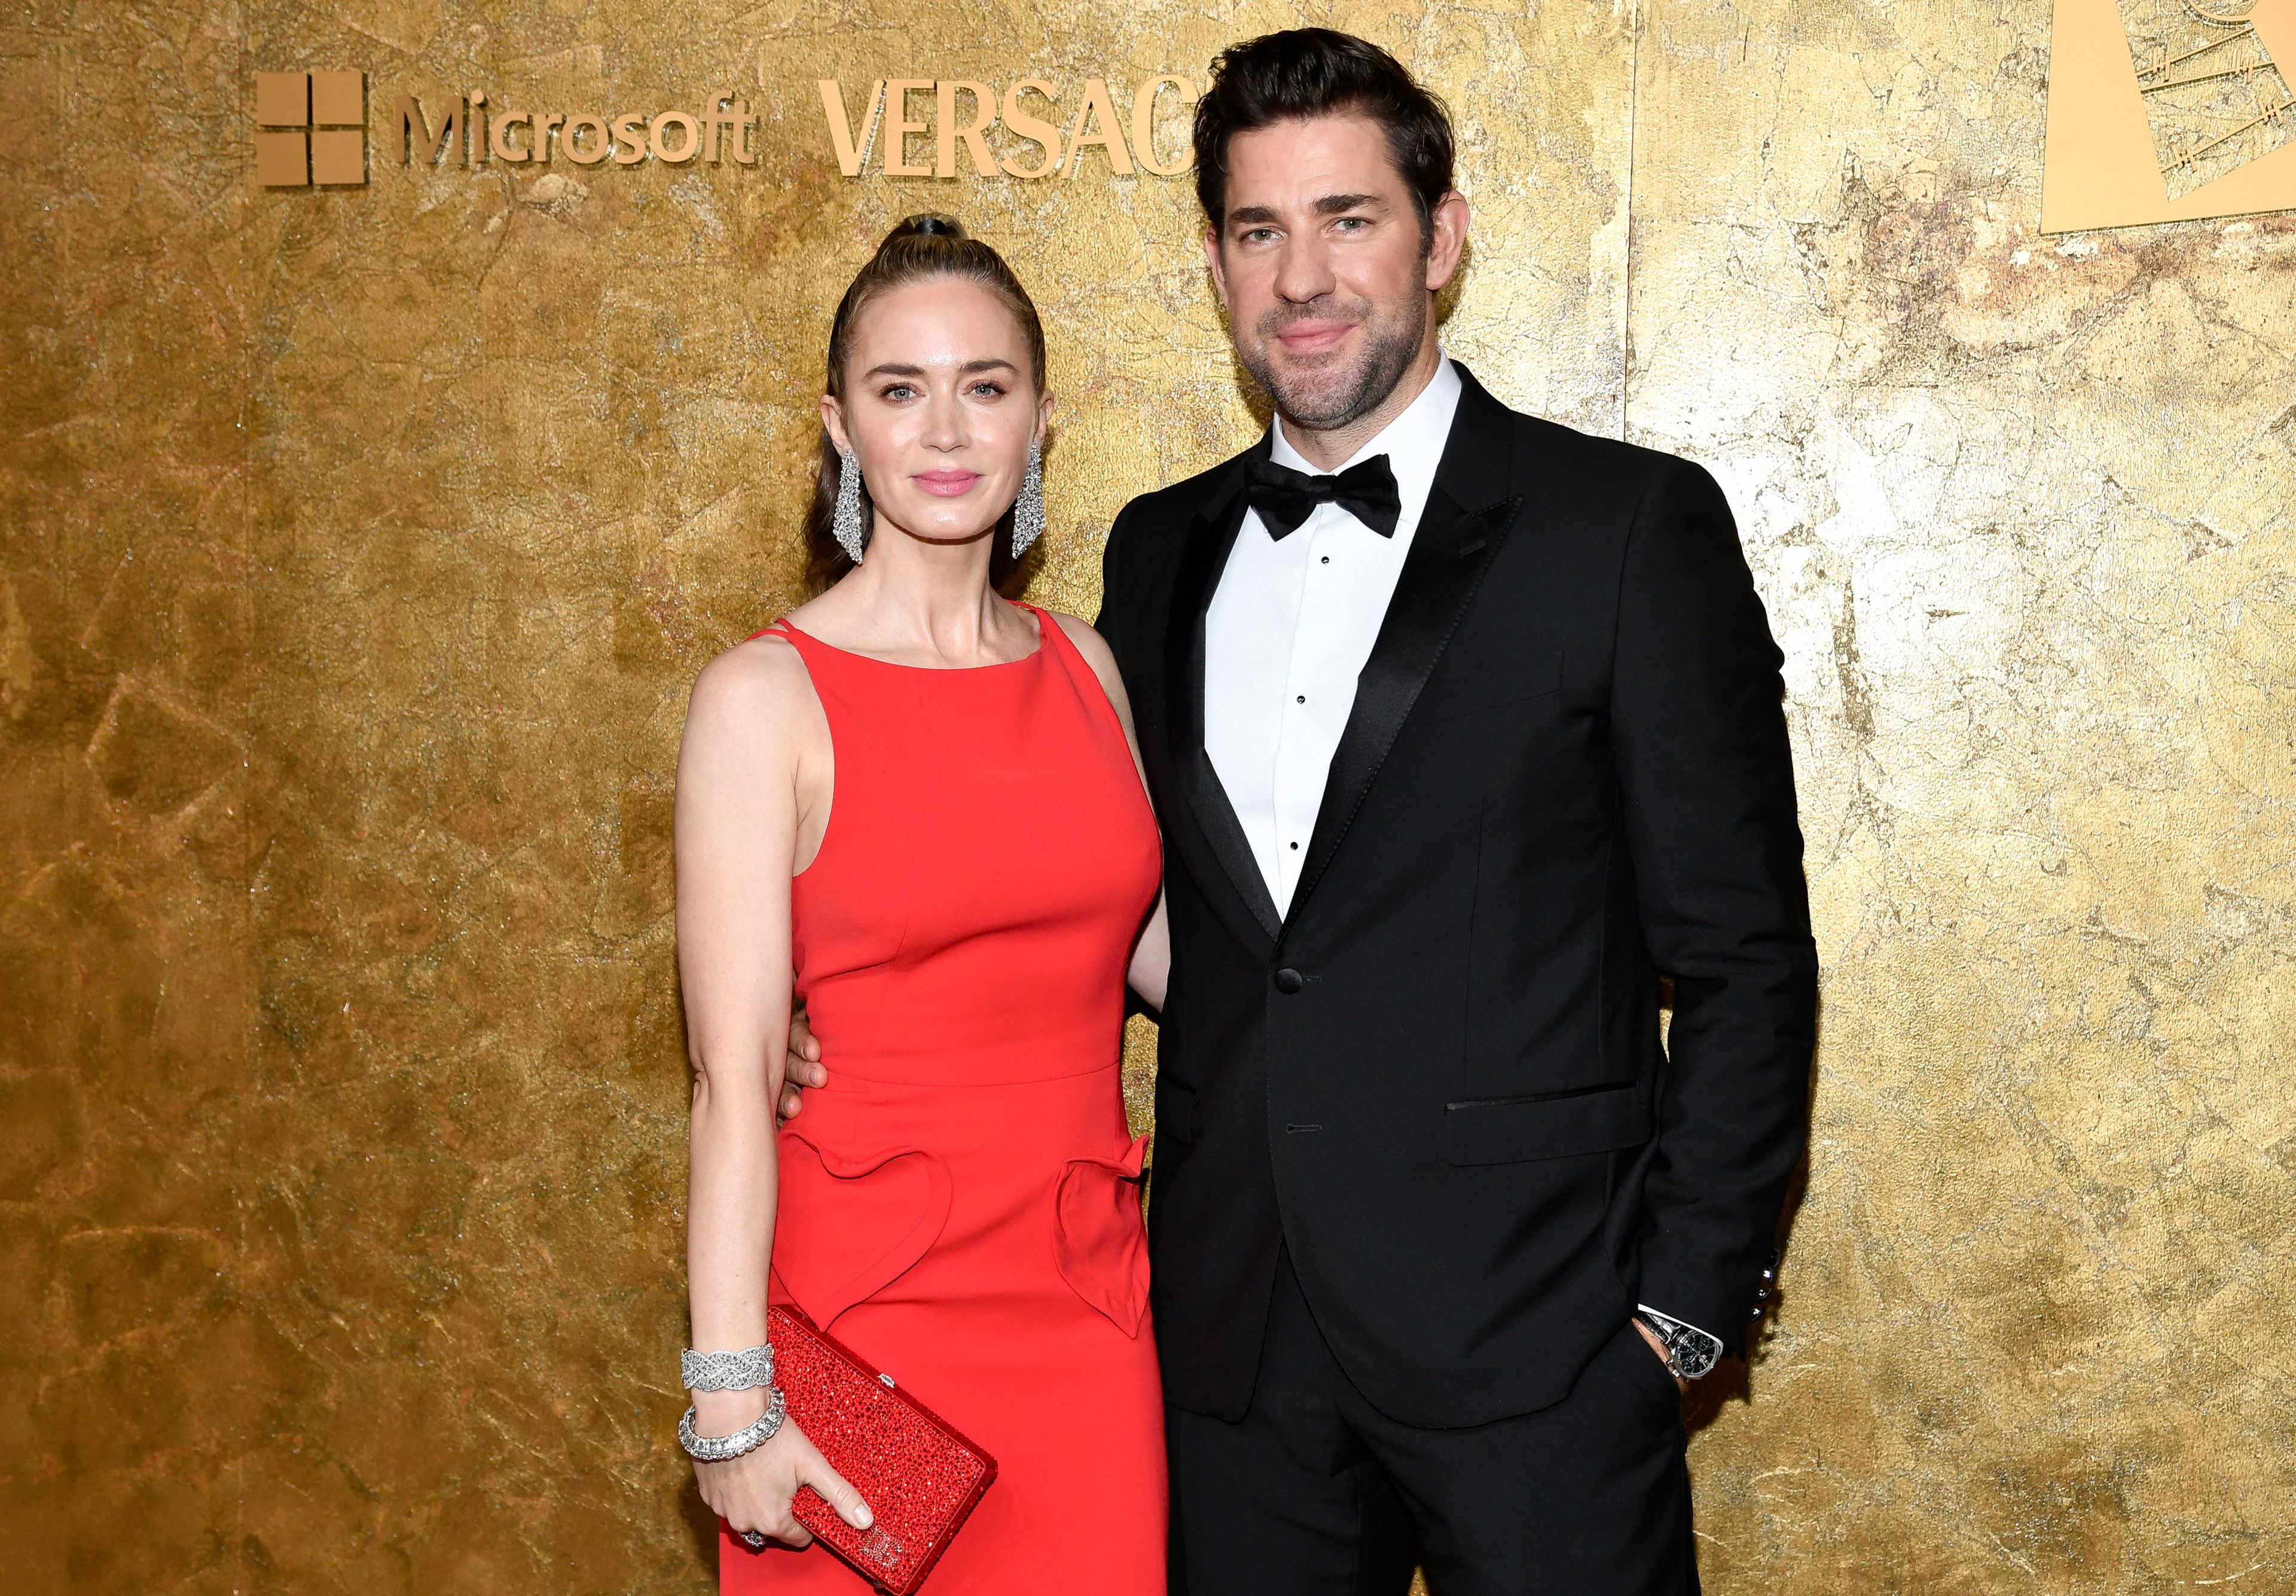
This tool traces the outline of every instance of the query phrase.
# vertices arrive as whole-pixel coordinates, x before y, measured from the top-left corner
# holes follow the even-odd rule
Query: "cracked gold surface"
[[[1256,430],[1198,259],[1186,179],[909,182],[837,174],[813,83],[896,76],[1135,83],[1270,27],[1324,20],[1392,45],[1456,108],[1476,234],[1446,341],[1514,404],[1702,460],[1728,487],[1784,647],[1826,986],[1813,1156],[1775,1331],[1695,1412],[1702,1559],[1716,1592],[2296,1590],[2296,1361],[2286,1348],[2296,1108],[2279,1051],[2290,1027],[2291,506],[2296,493],[2296,224],[2262,219],[2044,240],[2036,233],[2048,17],[2042,1],[1600,5],[710,6],[375,0],[173,6],[32,2],[0,22],[0,214],[14,267],[0,319],[0,1544],[23,1592],[690,1592],[708,1588],[708,1535],[675,1446],[685,1084],[669,924],[668,794],[685,684],[702,660],[795,599],[795,524],[828,307],[874,237],[907,209],[948,209],[1010,252],[1046,312],[1061,404],[1037,600],[1091,613],[1100,539],[1124,498],[1238,448]],[[407,170],[390,158],[394,96],[484,86],[496,104],[662,108],[732,84],[763,112],[757,168]],[[252,186],[253,73],[309,66],[369,73],[371,184],[321,193]]]

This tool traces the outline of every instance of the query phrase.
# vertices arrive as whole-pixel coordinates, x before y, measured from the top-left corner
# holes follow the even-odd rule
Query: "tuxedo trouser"
[[[1563,1401],[1538,1412],[1464,1429],[1428,1429],[1397,1423],[1365,1402],[1332,1356],[1301,1293],[1287,1252],[1281,1256],[1251,1406],[1237,1422],[1167,1406],[1170,1495],[1169,1587],[1172,1596],[1402,1596],[1416,1561],[1423,1562],[1434,1596],[1698,1596],[1680,1395],[1670,1374],[1628,1321],[1595,1356]]]

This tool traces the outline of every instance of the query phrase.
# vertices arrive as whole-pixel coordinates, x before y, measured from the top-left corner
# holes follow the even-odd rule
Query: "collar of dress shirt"
[[[1330,473],[1309,462],[1288,442],[1280,416],[1273,422],[1271,460],[1309,475],[1335,474],[1384,453],[1396,479],[1401,505],[1397,531],[1398,539],[1408,539],[1423,511],[1451,430],[1462,389],[1460,374],[1446,356],[1420,394],[1382,430]]]

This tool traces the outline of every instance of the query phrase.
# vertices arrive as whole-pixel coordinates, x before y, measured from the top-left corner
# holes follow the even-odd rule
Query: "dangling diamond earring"
[[[860,501],[861,472],[853,452],[849,447],[840,453],[840,481],[832,523],[832,536],[856,566],[862,563],[866,540],[862,523]]]
[[[1046,515],[1042,487],[1042,463],[1040,446],[1032,442],[1021,487],[1014,505],[1012,552],[1016,561],[1043,533],[1046,527]]]

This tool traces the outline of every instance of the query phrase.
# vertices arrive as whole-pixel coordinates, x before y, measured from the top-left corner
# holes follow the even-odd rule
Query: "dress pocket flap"
[[[1456,1166],[1555,1158],[1610,1151],[1642,1144],[1651,1134],[1649,1110],[1641,1088],[1630,1084],[1564,1094],[1456,1102],[1447,1105],[1445,1132],[1446,1160]]]
[[[915,1264],[938,1240],[949,1213],[953,1188],[947,1168],[939,1156],[915,1148],[890,1149],[858,1158],[819,1146],[793,1128],[780,1131],[779,1201],[771,1270],[787,1295],[824,1330],[846,1310],[884,1289]]]
[[[1145,1138],[1134,1140],[1125,1153],[1114,1159],[1073,1159],[1066,1163],[1056,1186],[1054,1214],[1055,1262],[1064,1279],[1084,1302],[1101,1312],[1128,1337],[1136,1337],[1149,1303],[1149,1259],[1141,1206]]]

